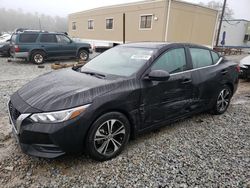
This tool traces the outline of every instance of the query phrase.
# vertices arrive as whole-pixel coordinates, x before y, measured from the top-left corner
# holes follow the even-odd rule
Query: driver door
[[[167,71],[170,75],[169,81],[164,81],[142,80],[141,108],[142,122],[143,129],[153,126],[155,124],[174,119],[184,115],[190,111],[189,107],[193,97],[193,84],[191,78],[191,72],[187,71],[188,69],[188,64],[185,47],[179,48],[171,49],[162,54],[154,63],[149,69],[148,72],[155,70],[162,70]]]

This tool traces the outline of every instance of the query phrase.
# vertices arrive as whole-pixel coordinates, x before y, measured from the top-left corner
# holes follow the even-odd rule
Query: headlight
[[[0,48],[4,47],[2,46],[4,45],[0,45]]]
[[[247,69],[248,67],[242,64],[241,63],[240,67],[243,68]]]
[[[54,112],[42,113],[37,113],[30,116],[32,117],[30,117],[34,122],[47,123],[54,123],[63,122],[74,118],[78,116],[82,113],[88,108],[90,104],[66,110],[58,111]]]

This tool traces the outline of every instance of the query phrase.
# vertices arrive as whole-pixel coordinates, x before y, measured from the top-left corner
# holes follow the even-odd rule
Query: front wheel
[[[78,54],[78,56],[79,60],[86,61],[89,59],[89,53],[85,50],[80,50]]]
[[[218,114],[223,114],[227,109],[230,103],[232,95],[232,91],[226,84],[220,91],[217,97],[217,99],[212,111],[214,113],[212,114],[220,115]]]
[[[89,132],[87,136],[87,140],[86,145],[89,155],[94,159],[99,161],[103,161],[108,160],[115,157],[116,156],[123,150],[127,143],[129,139],[130,133],[130,125],[128,120],[123,114],[116,112],[112,112],[105,114],[96,120],[92,126],[91,127]]]

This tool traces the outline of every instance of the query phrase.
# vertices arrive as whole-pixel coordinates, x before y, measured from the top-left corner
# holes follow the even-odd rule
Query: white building
[[[220,46],[222,45],[223,35],[225,35],[225,42],[224,46],[230,46],[245,47],[249,46],[250,48],[250,21],[245,20],[241,19],[236,19],[232,20],[225,20],[223,21],[221,30],[220,34],[219,43],[218,45]]]

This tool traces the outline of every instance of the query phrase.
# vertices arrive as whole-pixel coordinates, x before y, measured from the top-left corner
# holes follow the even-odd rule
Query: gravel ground
[[[12,135],[8,123],[8,119],[6,109],[6,103],[10,95],[24,84],[33,78],[41,74],[51,71],[50,64],[45,64],[45,68],[39,68],[34,65],[21,62],[7,62],[5,58],[0,58],[0,185],[3,187],[184,187],[246,187],[250,188],[250,82],[241,81],[239,88],[227,112],[220,116],[213,116],[209,114],[202,114],[170,125],[157,131],[142,135],[136,139],[129,142],[128,146],[122,154],[116,158],[102,163],[93,161],[86,156],[81,155],[73,156],[65,156],[57,159],[51,160],[36,158],[25,155],[21,152]]]

